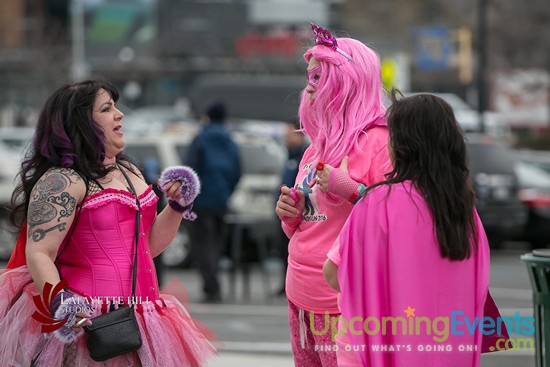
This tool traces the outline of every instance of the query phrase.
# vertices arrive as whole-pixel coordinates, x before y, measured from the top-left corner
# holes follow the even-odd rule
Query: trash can
[[[550,367],[550,249],[539,249],[527,254],[522,255],[520,259],[527,263],[528,270],[533,292],[533,303],[535,323],[535,358],[537,367]]]

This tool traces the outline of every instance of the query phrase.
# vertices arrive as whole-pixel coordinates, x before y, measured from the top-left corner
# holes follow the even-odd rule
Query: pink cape
[[[431,213],[422,197],[409,181],[391,186],[390,192],[387,186],[377,188],[367,195],[363,201],[356,205],[341,233],[340,244],[341,263],[338,270],[338,278],[341,290],[341,309],[343,320],[348,324],[346,330],[356,357],[362,366],[390,367],[394,366],[455,367],[478,366],[482,349],[482,335],[479,328],[471,325],[483,318],[489,283],[489,246],[481,223],[476,212],[477,234],[477,249],[470,258],[463,261],[451,261],[441,257],[433,225]]]
[[[15,245],[6,268],[9,269],[14,269],[18,267],[26,265],[26,259],[25,252],[26,248],[27,226],[25,221],[22,226]]]

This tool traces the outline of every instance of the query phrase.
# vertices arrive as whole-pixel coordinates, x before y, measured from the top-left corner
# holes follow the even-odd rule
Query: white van
[[[286,148],[278,141],[270,137],[257,134],[233,131],[232,135],[240,150],[242,162],[242,175],[235,191],[230,199],[229,210],[236,217],[256,218],[259,225],[251,225],[250,231],[272,238],[274,243],[278,224],[274,212],[275,200],[281,179],[281,175],[287,158]],[[157,178],[162,170],[168,166],[181,165],[185,163],[188,148],[195,134],[164,133],[159,135],[135,136],[126,136],[125,153],[135,160],[141,168],[152,169],[153,172],[144,172],[152,183]],[[165,264],[171,266],[185,266],[190,264],[189,251],[189,238],[186,230],[182,224],[179,234],[165,252],[163,258]],[[272,219],[272,224],[265,225]]]

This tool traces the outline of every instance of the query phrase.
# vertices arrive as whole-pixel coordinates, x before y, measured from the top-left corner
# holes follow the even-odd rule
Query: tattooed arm
[[[60,280],[58,271],[54,263],[58,250],[75,218],[77,204],[84,199],[86,187],[82,178],[74,170],[59,168],[54,168],[46,172],[35,185],[31,193],[27,215],[28,235],[26,249],[27,265],[34,281],[41,291],[46,282],[56,285]]]

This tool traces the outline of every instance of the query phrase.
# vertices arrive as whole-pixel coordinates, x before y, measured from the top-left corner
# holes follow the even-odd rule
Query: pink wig
[[[321,63],[321,73],[313,102],[304,88],[301,94],[301,101],[299,109],[299,115],[302,128],[310,138],[312,146],[318,158],[334,166],[338,166],[343,158],[357,147],[359,135],[374,124],[385,123],[385,108],[383,104],[384,91],[381,82],[380,60],[375,52],[359,41],[349,38],[338,38],[338,47],[350,55],[353,60],[351,61],[341,54],[324,45],[317,45],[308,50],[304,55],[307,62],[313,56]]]

